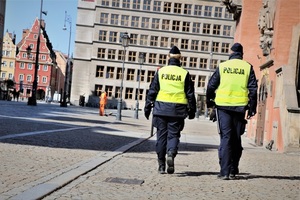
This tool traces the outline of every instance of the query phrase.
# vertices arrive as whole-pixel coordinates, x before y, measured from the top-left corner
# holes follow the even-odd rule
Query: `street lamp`
[[[43,4],[43,0],[41,0],[40,14],[39,25],[37,41],[36,50],[35,68],[34,73],[34,79],[32,87],[32,96],[28,98],[27,106],[28,105],[36,106],[37,104],[36,98],[37,88],[37,78],[39,61],[39,57],[40,39],[41,30],[42,14],[48,15],[47,14],[47,12],[45,12],[42,10]],[[27,48],[26,50],[28,54],[29,49]]]
[[[139,57],[138,61],[140,65],[138,78],[139,78],[138,83],[138,91],[136,97],[137,95],[136,102],[136,107],[135,112],[134,119],[138,119],[139,104],[140,88],[141,71],[142,66],[144,62],[144,55],[142,52],[139,56]]]
[[[122,103],[122,92],[123,88],[124,74],[125,57],[126,55],[126,47],[128,47],[129,40],[130,38],[127,32],[126,32],[121,36],[122,40],[122,45],[124,49],[123,61],[122,70],[122,75],[120,91],[120,96],[117,107],[117,111],[116,120],[121,121],[121,117]]]
[[[209,70],[209,75],[208,82],[210,80],[211,76],[212,61],[213,54],[211,51],[210,55],[210,59]],[[208,116],[208,109],[206,104],[205,113],[205,118],[209,117]]]
[[[68,77],[70,62],[70,48],[71,34],[72,20],[70,15],[67,15],[67,11],[65,11],[65,18],[63,30],[67,30],[66,23],[67,21],[69,24],[69,36],[68,53],[67,62],[65,70],[65,76],[64,85],[63,100],[61,102],[60,106],[63,107],[67,107],[67,103],[66,101],[67,95],[68,81]]]

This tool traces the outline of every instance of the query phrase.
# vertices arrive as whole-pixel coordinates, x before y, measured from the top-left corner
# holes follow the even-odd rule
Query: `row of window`
[[[216,7],[209,5],[195,5],[186,3],[182,3],[166,2],[155,0],[154,1],[150,0],[121,0],[111,0],[102,0],[101,3],[102,6],[108,6],[120,8],[120,7],[128,9],[141,10],[157,12],[171,13],[178,14],[189,15],[209,17],[222,18],[232,19],[232,14],[228,13],[223,7],[216,6]],[[223,13],[224,9],[226,11]]]
[[[186,39],[172,38],[168,37],[148,35],[138,34],[130,34],[130,44],[146,46],[160,47],[165,48],[169,48],[175,46],[179,47],[182,50],[188,50],[208,52],[210,51],[216,53],[229,53],[229,51],[230,43],[222,42],[212,42],[204,40],[200,41],[201,40]],[[109,31],[100,30],[99,33],[99,41],[119,43],[123,33],[116,32],[112,31],[107,32]],[[211,49],[209,48],[210,46],[211,44]]]
[[[30,63],[27,63],[27,69],[29,70],[33,70],[33,68],[34,64]],[[21,61],[19,68],[21,69],[25,69],[26,65],[26,63],[22,62]],[[42,71],[43,70],[44,71],[48,71],[48,65],[43,65]],[[40,70],[40,65],[38,65],[38,70]]]
[[[205,34],[220,35],[227,36],[231,36],[231,25],[225,25],[205,23],[185,21],[178,20],[174,20],[155,18],[144,17],[124,15],[104,13],[100,13],[100,23],[105,24],[115,25],[119,25],[129,27],[129,26],[137,28],[150,29],[164,30],[169,31],[175,31],[193,33]]]
[[[3,79],[7,78],[6,77],[6,72],[1,72],[1,76],[0,77]],[[13,74],[11,73],[8,74],[8,79],[12,79],[11,80],[13,79]]]
[[[117,67],[97,65],[96,68],[95,78],[104,78],[108,79],[121,80],[123,75],[124,75],[124,80],[129,81],[134,81],[138,82],[140,79],[140,82],[144,82],[151,83],[154,77],[156,71],[154,70],[146,70],[140,69],[142,70],[132,68],[128,68],[123,72],[121,67]],[[205,82],[206,76],[200,75],[196,76],[191,73],[192,80],[197,83],[196,87],[203,87],[205,86]]]
[[[28,82],[26,83],[32,83],[33,79],[32,75],[26,75],[26,81],[24,79],[24,74],[19,74],[19,81],[25,81],[24,83]],[[42,83],[47,83],[47,76],[43,76],[42,79]],[[37,82],[39,82],[39,78],[40,79],[38,75],[37,77]]]
[[[8,66],[7,61],[2,61],[2,67],[7,67]],[[9,62],[9,67],[12,68],[14,67],[14,62],[10,61],[12,62]]]
[[[145,63],[150,64],[154,64],[163,66],[167,64],[167,59],[168,59],[166,54],[148,53],[144,52],[128,51],[127,58],[124,59],[130,62],[138,62],[138,59],[141,54],[143,54],[145,59]],[[181,61],[183,67],[195,68],[206,69],[210,69],[208,68],[215,69],[218,65],[219,63],[224,61],[225,60],[221,60],[210,58],[210,64],[208,58],[192,57],[187,57],[183,56]],[[97,57],[98,58],[102,59],[119,60],[123,60],[124,52],[123,50],[119,50],[102,48],[98,48]]]

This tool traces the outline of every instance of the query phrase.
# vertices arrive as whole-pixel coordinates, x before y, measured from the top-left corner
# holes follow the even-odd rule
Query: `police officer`
[[[245,118],[247,109],[247,120],[256,114],[257,98],[257,82],[253,66],[247,62],[243,60],[243,47],[240,43],[236,43],[231,47],[232,53],[228,60],[220,64],[212,76],[208,83],[206,96],[207,100],[207,107],[216,107],[216,112],[218,123],[220,138],[220,144],[218,152],[219,154],[220,173],[217,177],[224,180],[233,179],[239,172],[239,163],[242,153],[243,148],[241,142],[241,136],[244,132],[247,121]]]
[[[174,159],[178,152],[178,147],[180,140],[180,134],[184,127],[184,121],[187,116],[191,119],[195,118],[196,107],[196,103],[194,91],[194,86],[189,72],[181,67],[181,54],[179,49],[175,46],[171,48],[171,49],[168,55],[168,65],[159,69],[155,75],[148,92],[145,104],[144,113],[148,120],[153,106],[153,124],[157,131],[156,154],[157,152],[159,169],[158,170],[161,174],[165,173],[166,165],[166,160],[168,167],[166,173],[173,174],[175,170],[174,163]]]

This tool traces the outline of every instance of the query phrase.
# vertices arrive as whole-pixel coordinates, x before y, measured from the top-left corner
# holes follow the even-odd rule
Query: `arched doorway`
[[[257,121],[257,127],[256,131],[255,142],[258,146],[262,146],[263,144],[264,132],[265,122],[266,104],[267,94],[268,96],[267,87],[267,83],[265,75],[262,79],[261,84],[259,88],[258,100],[258,104]]]

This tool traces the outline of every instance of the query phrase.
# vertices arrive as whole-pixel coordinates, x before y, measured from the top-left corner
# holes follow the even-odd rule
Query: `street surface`
[[[254,142],[243,136],[244,151],[240,164],[240,174],[236,180],[223,181],[216,178],[219,171],[217,152],[219,140],[216,124],[200,116],[199,119],[187,120],[181,138],[179,153],[175,159],[175,173],[171,175],[167,174],[162,175],[157,172],[157,163],[155,149],[155,135],[151,137],[151,121],[145,119],[141,110],[138,119],[133,119],[134,111],[122,110],[122,121],[115,121],[116,110],[107,110],[108,116],[99,116],[99,110],[94,108],[70,106],[61,108],[58,104],[49,104],[38,102],[38,106],[27,106],[25,102],[0,101],[0,200],[13,199],[79,200],[129,200],[133,199],[164,200],[178,199],[191,200],[217,200],[230,199],[257,200],[300,200],[300,152],[280,153],[255,146]]]

